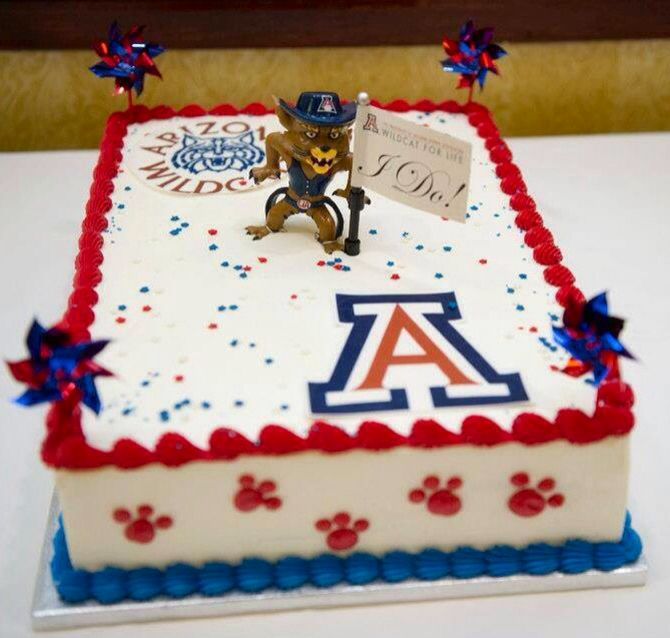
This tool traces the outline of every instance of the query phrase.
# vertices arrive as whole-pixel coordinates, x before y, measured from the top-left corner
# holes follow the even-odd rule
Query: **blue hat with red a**
[[[333,92],[316,91],[318,92],[305,92],[301,93],[294,108],[280,98],[278,103],[282,109],[297,119],[307,123],[321,126],[325,125],[340,126],[351,123],[356,117],[356,103],[352,102],[342,105],[339,96]]]

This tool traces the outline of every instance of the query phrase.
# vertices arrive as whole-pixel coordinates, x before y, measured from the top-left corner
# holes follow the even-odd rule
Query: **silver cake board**
[[[647,564],[643,555],[634,563],[609,572],[592,570],[576,575],[557,573],[544,576],[520,575],[497,577],[484,576],[467,579],[447,578],[435,581],[408,580],[400,583],[374,583],[362,586],[340,585],[325,589],[309,586],[289,591],[270,590],[256,594],[237,592],[218,597],[194,595],[181,599],[162,597],[143,602],[131,601],[107,605],[92,601],[80,604],[68,604],[60,600],[51,578],[49,565],[53,554],[52,541],[58,527],[59,505],[54,495],[50,509],[48,522],[41,554],[32,610],[32,628],[39,630],[53,630],[86,626],[234,615],[306,609],[424,601],[487,596],[635,586],[643,585],[646,581]]]

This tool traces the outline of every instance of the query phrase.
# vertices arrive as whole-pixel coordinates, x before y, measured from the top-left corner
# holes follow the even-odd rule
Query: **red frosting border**
[[[575,444],[584,444],[627,433],[634,427],[633,394],[631,387],[616,378],[599,387],[594,413],[590,415],[575,409],[559,410],[553,422],[531,412],[517,416],[508,432],[486,416],[472,415],[464,419],[460,432],[452,432],[433,420],[417,420],[408,436],[401,435],[383,423],[365,421],[353,435],[325,422],[315,422],[304,438],[279,425],[267,425],[261,430],[258,441],[253,442],[234,430],[221,427],[212,432],[207,449],[198,448],[180,434],[167,432],[157,442],[154,449],[148,449],[128,438],[118,440],[110,451],[98,450],[87,443],[82,429],[80,407],[67,402],[54,404],[47,415],[47,434],[42,446],[42,459],[47,465],[57,468],[82,469],[109,465],[129,469],[157,462],[171,467],[195,460],[228,460],[243,455],[281,455],[308,450],[335,453],[353,449],[382,450],[400,446],[431,448],[462,444],[490,446],[513,441],[527,445],[537,445],[560,439]],[[255,102],[240,110],[226,103],[208,111],[196,105],[189,105],[177,111],[165,106],[150,109],[142,105],[111,115],[107,124],[82,227],[72,292],[62,324],[78,339],[87,339],[95,318],[94,307],[99,299],[95,289],[102,279],[100,268],[103,261],[103,232],[107,226],[106,214],[112,207],[113,182],[122,159],[123,141],[129,124],[178,117],[196,117],[204,115],[268,114],[274,111]],[[535,261],[544,267],[544,280],[557,288],[556,299],[561,306],[583,302],[585,297],[576,285],[573,273],[562,263],[562,255],[527,189],[519,169],[514,163],[510,149],[502,139],[489,111],[478,103],[461,105],[452,100],[439,103],[423,100],[413,104],[398,99],[380,107],[397,112],[415,111],[463,113],[484,140],[504,193],[510,196],[510,206],[516,213],[515,223],[525,234],[525,242],[532,249]]]

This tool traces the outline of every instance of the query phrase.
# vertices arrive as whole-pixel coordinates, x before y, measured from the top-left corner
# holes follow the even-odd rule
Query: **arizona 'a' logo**
[[[336,109],[331,95],[322,95],[319,104],[317,108],[317,113],[336,113]]]
[[[523,401],[528,399],[519,373],[499,374],[473,346],[451,323],[461,318],[454,292],[408,295],[336,295],[339,321],[353,325],[329,382],[308,384],[312,413],[349,413],[384,410],[419,410],[455,406],[493,404]]]

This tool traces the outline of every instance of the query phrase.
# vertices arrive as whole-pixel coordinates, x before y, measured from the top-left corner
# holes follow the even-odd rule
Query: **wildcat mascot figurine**
[[[346,188],[335,190],[334,195],[349,198],[351,187],[352,156],[349,150],[352,126],[356,112],[356,103],[341,105],[338,94],[330,92],[303,92],[294,108],[283,100],[275,98],[279,120],[286,132],[269,134],[266,139],[266,165],[251,169],[250,175],[257,184],[268,178],[278,179],[280,175],[280,160],[286,164],[289,180],[289,186],[278,189],[270,195],[266,204],[266,219],[264,225],[247,227],[245,231],[257,241],[272,232],[281,231],[287,218],[298,213],[305,213],[316,223],[318,240],[329,254],[344,247],[338,240],[342,233],[343,219],[338,207],[324,192],[336,173],[345,171],[349,173]],[[332,209],[335,219],[328,208]]]

